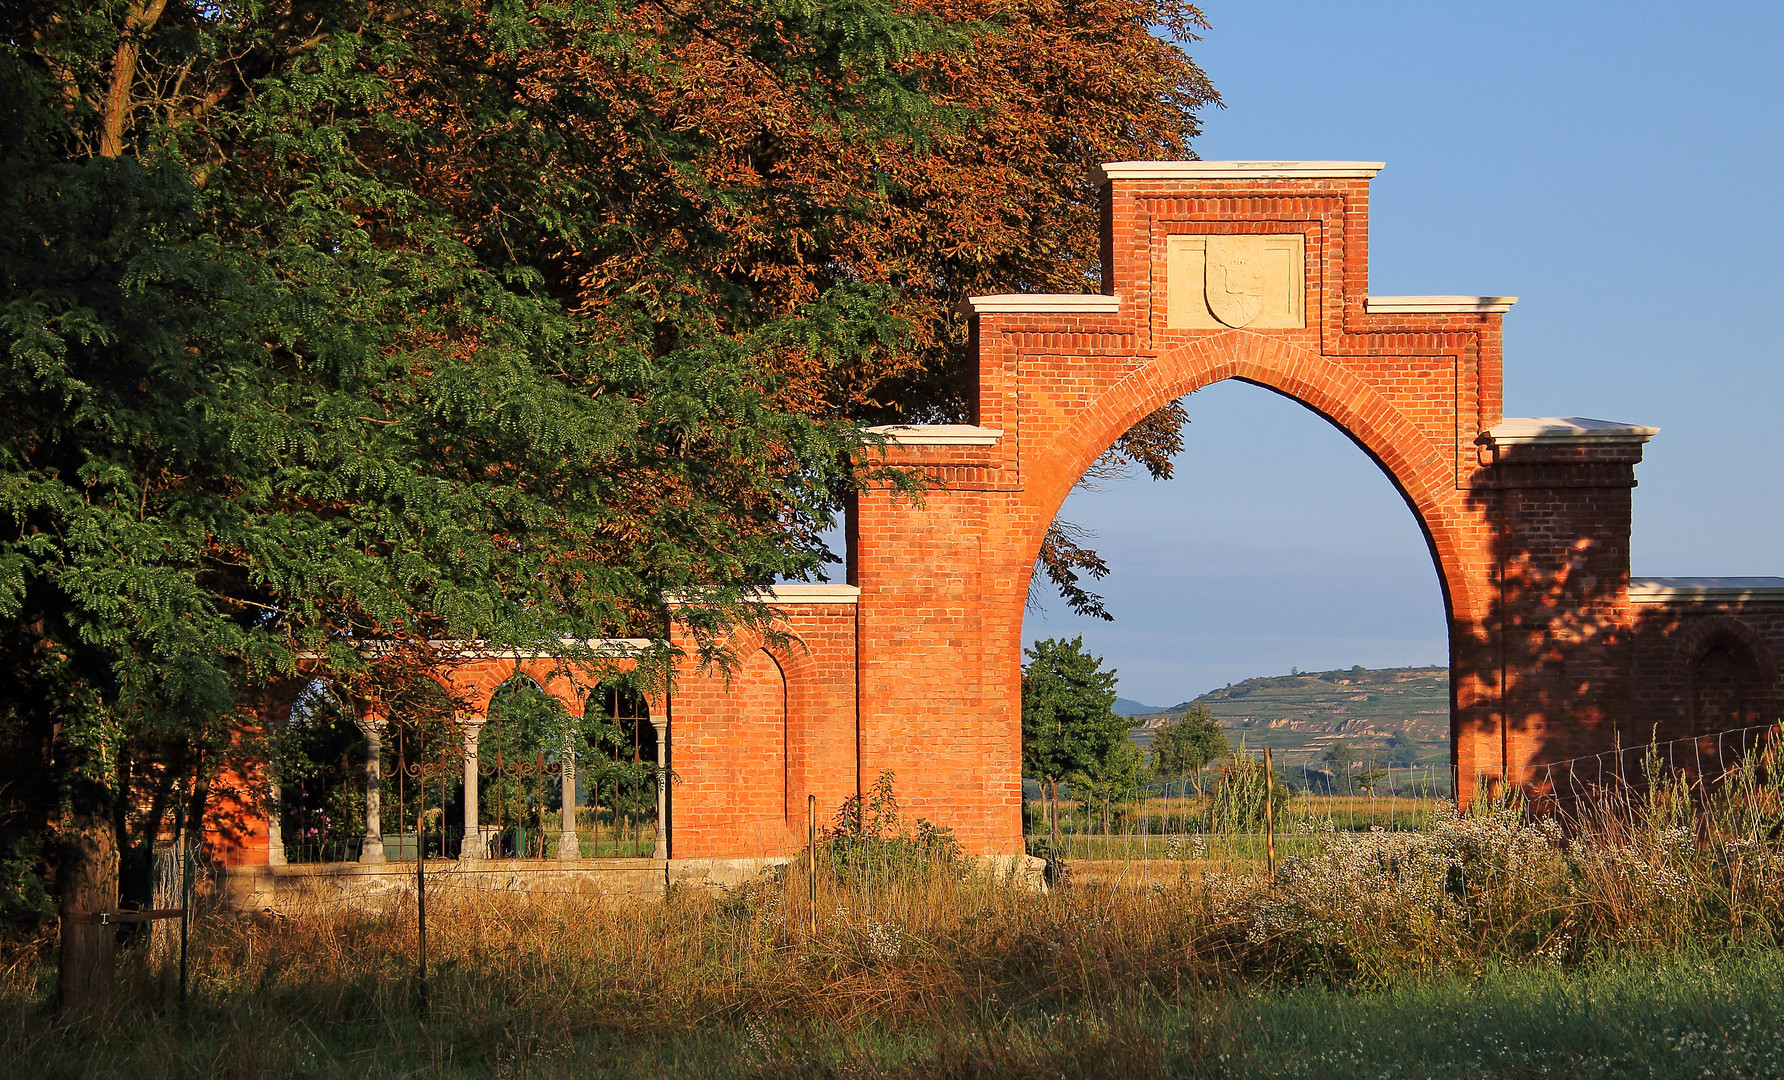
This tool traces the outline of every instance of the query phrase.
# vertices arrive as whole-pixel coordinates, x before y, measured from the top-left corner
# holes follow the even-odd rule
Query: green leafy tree
[[[1103,671],[1101,658],[1084,651],[1081,636],[1069,641],[1050,639],[1038,641],[1027,650],[1022,685],[1023,775],[1046,783],[1051,806],[1056,803],[1058,781],[1075,776],[1100,776],[1113,751],[1124,744],[1131,745],[1129,735],[1139,721],[1114,714],[1112,707],[1116,698],[1116,671]]]
[[[1357,749],[1346,740],[1336,740],[1327,749],[1322,756],[1324,763],[1335,772],[1341,773],[1352,768],[1359,759]]]
[[[729,629],[772,626],[753,588],[823,571],[823,536],[873,457],[861,421],[959,419],[970,397],[967,333],[949,303],[972,292],[1085,289],[1097,259],[1095,160],[1185,155],[1196,109],[1216,100],[1203,74],[1153,26],[1190,41],[1200,15],[1182,3],[652,3],[214,3],[195,0],[27,0],[7,7],[0,71],[0,621],[0,859],[8,914],[45,916],[51,879],[64,916],[142,899],[150,842],[171,819],[193,818],[222,763],[263,753],[241,735],[235,709],[310,654],[355,698],[394,690],[430,660],[430,640],[465,638],[518,647],[614,635],[652,638],[657,669],[670,670],[665,592],[704,660],[724,663]],[[110,986],[111,929],[64,921],[61,1000],[86,1009]],[[1182,413],[1164,410],[1121,451],[1158,471]]]
[[[733,280],[688,287],[666,266],[648,284],[679,301],[651,310],[554,291],[544,271],[573,241],[562,231],[544,247],[481,242],[468,214],[414,164],[433,160],[451,124],[412,109],[401,80],[452,10],[397,15],[328,2],[294,13],[249,4],[22,4],[0,53],[0,411],[0,509],[0,867],[59,887],[61,1002],[78,1011],[99,1005],[110,989],[115,932],[67,917],[144,899],[151,842],[169,820],[196,820],[209,780],[232,755],[260,756],[239,734],[238,704],[311,653],[358,697],[409,677],[438,638],[524,646],[617,635],[654,638],[658,666],[669,664],[664,594],[682,594],[678,617],[719,663],[730,627],[770,625],[753,586],[812,574],[863,445],[854,423],[835,410],[797,408],[785,393],[781,360],[794,353],[822,369],[901,342],[905,323],[871,302],[880,284],[843,283],[782,305],[749,305]],[[870,62],[885,40],[826,23],[841,66]],[[533,186],[508,216],[582,228]],[[9,914],[42,917],[48,897],[8,883]],[[858,133],[909,125],[846,100]],[[874,102],[915,94],[882,81]],[[673,175],[674,152],[647,160]]]
[[[1388,741],[1386,749],[1388,764],[1397,767],[1406,767],[1416,764],[1418,756],[1418,745],[1409,733],[1402,729],[1392,733]]]
[[[1182,716],[1168,721],[1156,730],[1151,745],[1152,769],[1160,778],[1175,779],[1196,774],[1210,764],[1230,756],[1232,750],[1227,735],[1210,709],[1204,705],[1193,705]]]

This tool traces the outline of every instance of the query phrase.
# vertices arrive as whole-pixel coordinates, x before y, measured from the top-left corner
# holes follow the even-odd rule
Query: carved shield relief
[[[1266,235],[1174,235],[1167,237],[1167,329],[1266,328],[1304,327],[1304,237],[1299,233]]]
[[[1211,314],[1229,327],[1241,328],[1251,323],[1263,312],[1265,286],[1263,264],[1255,237],[1209,236],[1206,242],[1204,285],[1205,301]]]

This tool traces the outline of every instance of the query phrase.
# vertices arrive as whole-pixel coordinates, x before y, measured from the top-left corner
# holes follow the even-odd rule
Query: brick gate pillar
[[[930,486],[918,500],[877,488],[861,493],[853,515],[851,580],[861,588],[858,610],[858,786],[869,789],[883,771],[893,771],[901,809],[907,821],[922,817],[954,830],[967,853],[1001,855],[1021,852],[1020,711],[1019,672],[1009,661],[1018,654],[1026,568],[1020,539],[1008,525],[1009,507],[1020,497],[997,467],[1011,454],[1002,430],[972,424],[877,428],[888,440],[886,462],[925,473]]]
[[[1498,769],[1476,754],[1474,775],[1466,775],[1458,760],[1458,796],[1465,801],[1479,780],[1528,782],[1530,766],[1603,750],[1631,738],[1631,615],[1628,594],[1632,491],[1643,446],[1659,429],[1579,418],[1508,419],[1482,434],[1483,468],[1474,476],[1471,499],[1488,518],[1496,595],[1490,602],[1498,656]]]

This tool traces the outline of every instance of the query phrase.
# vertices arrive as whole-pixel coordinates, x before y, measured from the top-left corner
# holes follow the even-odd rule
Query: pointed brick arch
[[[1229,379],[1250,383],[1280,394],[1316,412],[1355,442],[1380,468],[1409,505],[1431,549],[1450,616],[1465,618],[1476,609],[1473,582],[1461,569],[1464,544],[1455,527],[1452,508],[1455,492],[1453,462],[1413,423],[1377,390],[1344,366],[1296,344],[1254,333],[1235,331],[1213,335],[1162,355],[1124,377],[1089,404],[1068,435],[1044,449],[1030,468],[1041,480],[1034,493],[1035,504],[1056,514],[1080,476],[1126,431],[1159,407],[1206,386]],[[1036,532],[1029,545],[1031,564],[1042,537]]]
[[[1524,779],[1531,766],[1616,740],[1630,725],[1628,545],[1633,468],[1652,429],[1587,420],[1506,421],[1502,414],[1502,323],[1514,297],[1368,297],[1368,188],[1378,164],[1349,162],[1128,162],[1102,168],[1103,293],[1087,295],[977,297],[967,305],[979,371],[972,426],[889,429],[888,461],[924,471],[932,485],[920,506],[877,491],[860,499],[853,581],[859,585],[860,773],[895,770],[906,803],[951,819],[970,848],[1019,851],[1020,665],[1023,605],[1040,541],[1068,493],[1095,458],[1144,415],[1192,390],[1226,378],[1252,382],[1297,401],[1334,423],[1383,469],[1420,522],[1442,584],[1450,634],[1452,760],[1457,788]],[[914,728],[941,734],[949,767],[936,768],[935,742],[910,737]]]

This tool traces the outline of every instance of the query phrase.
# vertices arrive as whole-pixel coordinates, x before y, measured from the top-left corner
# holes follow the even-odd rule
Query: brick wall
[[[1780,702],[1776,659],[1784,654],[1784,605],[1631,607],[1628,593],[1631,493],[1646,434],[1560,433],[1513,439],[1503,424],[1502,304],[1368,301],[1368,180],[1359,169],[1316,175],[1149,176],[1116,170],[1103,192],[1103,298],[981,305],[971,323],[977,374],[976,439],[893,442],[881,460],[922,472],[930,486],[920,500],[873,487],[850,512],[848,568],[859,602],[799,602],[784,609],[795,644],[766,651],[757,639],[737,642],[741,665],[733,674],[684,670],[668,710],[672,857],[750,857],[788,851],[803,841],[806,796],[816,794],[824,816],[889,769],[906,813],[953,827],[972,854],[1020,852],[1020,666],[1023,605],[1041,538],[1083,471],[1132,424],[1164,404],[1221,379],[1242,379],[1293,399],[1333,422],[1382,468],[1416,515],[1439,575],[1450,628],[1453,757],[1460,791],[1502,776],[1521,781],[1531,765],[1646,737],[1648,726],[1690,731],[1695,709],[1774,714]],[[1297,324],[1270,329],[1186,328],[1169,317],[1170,246],[1232,244],[1242,235],[1274,249],[1303,251]],[[445,680],[473,713],[515,668],[461,662]],[[557,691],[542,660],[535,678]]]
[[[1779,658],[1784,656],[1784,603],[1775,600],[1760,602],[1676,601],[1635,606],[1632,648],[1633,695],[1631,745],[1697,738],[1732,728],[1776,722],[1784,705],[1784,681],[1780,680]],[[1730,678],[1736,681],[1737,700],[1729,701],[1718,683]],[[1728,671],[1715,671],[1717,660],[1728,664]]]

